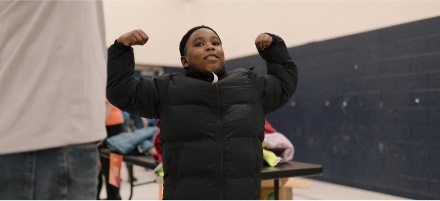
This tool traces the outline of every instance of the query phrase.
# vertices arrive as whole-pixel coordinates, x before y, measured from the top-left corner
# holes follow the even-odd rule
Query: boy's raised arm
[[[134,77],[134,69],[135,65],[132,45],[144,45],[148,40],[148,36],[141,30],[134,30],[123,35],[118,38],[108,51],[108,71],[106,95],[109,102],[120,109],[129,113],[144,117],[153,118],[159,118],[157,112],[157,108],[159,100],[159,95],[156,87],[155,80],[143,78],[139,79]]]
[[[277,110],[287,102],[297,89],[298,81],[298,74],[296,65],[291,58],[283,39],[276,35],[267,33],[256,36],[255,44],[261,57],[266,61],[267,71],[267,75],[263,76],[252,74],[252,77],[259,93],[263,105],[267,113]]]

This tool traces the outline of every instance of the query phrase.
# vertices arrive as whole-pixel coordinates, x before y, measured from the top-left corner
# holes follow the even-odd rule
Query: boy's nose
[[[206,51],[213,50],[214,50],[214,46],[212,44],[208,44],[207,46],[206,44]]]

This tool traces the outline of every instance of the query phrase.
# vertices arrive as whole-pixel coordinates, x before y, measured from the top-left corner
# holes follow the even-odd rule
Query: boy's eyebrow
[[[195,38],[192,42],[193,42],[199,39],[203,39],[203,37],[199,37]],[[214,38],[220,40],[218,36],[211,36],[211,38]]]

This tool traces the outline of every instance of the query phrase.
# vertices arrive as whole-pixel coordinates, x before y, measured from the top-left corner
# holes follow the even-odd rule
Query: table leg
[[[130,186],[130,196],[128,200],[131,200],[133,192],[133,185],[134,187],[133,180],[133,174],[129,174]]]
[[[274,179],[274,200],[279,200],[279,179]]]

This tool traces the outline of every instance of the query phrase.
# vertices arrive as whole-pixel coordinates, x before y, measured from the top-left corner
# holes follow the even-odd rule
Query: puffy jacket
[[[133,76],[134,70],[134,60],[133,49],[116,42],[109,48],[108,69],[107,98],[114,105],[124,111],[147,118],[161,119],[161,131],[164,174],[164,184],[163,199],[260,199],[261,187],[261,171],[263,163],[262,152],[262,142],[264,138],[264,127],[266,114],[279,108],[286,103],[297,88],[297,69],[288,52],[284,41],[276,35],[271,35],[274,39],[271,46],[258,53],[266,60],[268,75],[258,75],[249,69],[237,69],[226,73],[224,69],[218,74],[219,79],[218,83],[211,83],[212,78],[191,70],[186,70],[186,75],[178,74],[167,74],[150,79],[138,79]]]

